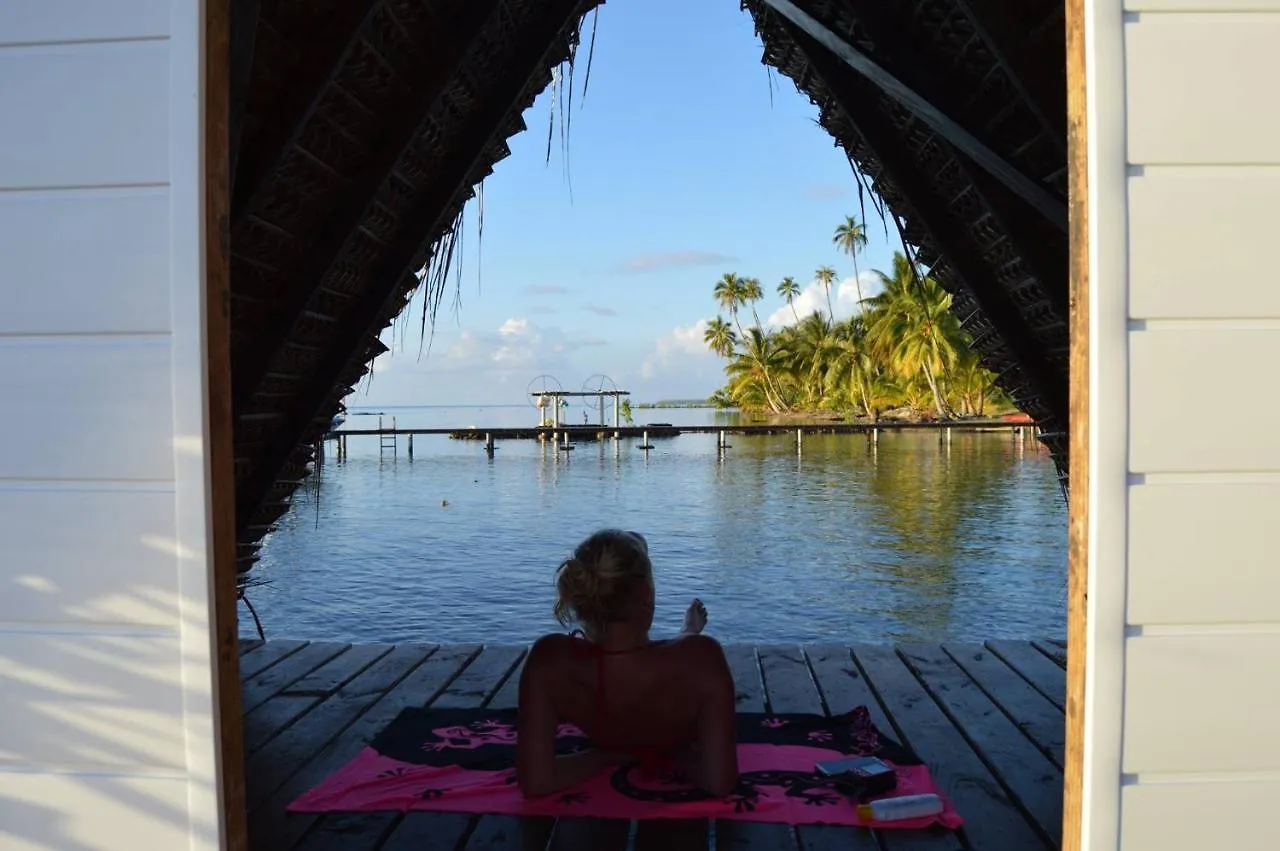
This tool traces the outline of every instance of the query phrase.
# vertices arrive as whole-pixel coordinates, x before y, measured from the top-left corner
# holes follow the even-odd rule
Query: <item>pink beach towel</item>
[[[290,805],[289,812],[436,811],[551,816],[590,816],[625,819],[708,818],[795,824],[829,824],[892,828],[959,827],[964,821],[944,795],[945,810],[936,816],[882,823],[861,821],[854,801],[838,789],[835,782],[814,772],[815,762],[848,756],[873,755],[894,765],[898,787],[883,797],[932,793],[941,795],[924,764],[908,749],[883,735],[871,722],[864,706],[837,717],[800,714],[738,714],[736,729],[741,779],[738,788],[727,798],[713,798],[693,788],[677,774],[650,775],[640,767],[619,768],[601,774],[569,790],[537,799],[526,799],[515,784],[515,710],[405,710],[354,759]],[[568,754],[591,746],[576,727],[561,726],[556,751]]]

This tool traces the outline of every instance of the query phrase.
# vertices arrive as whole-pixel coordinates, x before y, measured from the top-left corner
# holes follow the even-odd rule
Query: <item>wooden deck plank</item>
[[[279,733],[393,649],[391,645],[359,645],[353,647],[309,674],[304,678],[289,685],[278,694],[245,716],[245,752],[250,757]]]
[[[256,676],[242,679],[242,711],[245,715],[294,683],[348,649],[350,645],[342,643],[328,643],[312,642]]]
[[[715,821],[713,827],[716,851],[788,851],[798,848],[794,830],[790,825],[745,822],[720,819]],[[755,648],[750,645],[726,645],[725,654],[735,682],[736,706],[738,712],[766,712],[766,696]]]
[[[478,821],[465,846],[466,851],[544,851],[548,845],[554,822],[552,818],[538,817],[522,817],[503,815],[485,815]],[[387,847],[380,851],[426,851],[430,846],[405,845],[394,849]]]
[[[480,653],[429,705],[440,708],[479,708],[496,693],[507,675],[523,656],[525,650],[520,647],[493,646],[483,648]],[[348,844],[343,851],[411,849],[418,851],[428,848],[454,849],[476,821],[476,816],[464,813],[436,812],[409,812],[394,825],[384,845]],[[326,816],[298,847],[298,851],[314,851],[317,838],[325,833]]]
[[[843,714],[858,706],[867,706],[872,722],[885,734],[908,744],[907,737],[894,726],[891,719],[853,661],[851,653],[847,647],[831,645],[820,645],[807,648],[805,652],[817,686],[828,712],[832,714]],[[924,830],[883,830],[875,832],[883,851],[956,851],[960,843],[955,833],[945,828],[936,827]]]
[[[624,851],[628,846],[632,825],[629,820],[591,817],[556,818],[546,851],[580,851],[587,849],[594,851]]]
[[[241,657],[240,674],[242,681],[252,678],[296,652],[302,649],[309,642],[301,641],[268,641],[259,648]]]
[[[1066,649],[1055,644],[1041,640],[1033,640],[1032,645],[1038,650],[1060,667],[1065,669],[1067,662],[1067,654]]]
[[[986,642],[986,646],[1008,664],[1034,688],[1042,694],[1059,709],[1065,711],[1066,701],[1066,679],[1065,670],[1037,650],[1027,641],[992,640]]]
[[[1068,646],[1066,641],[1062,639],[1052,638],[1054,639],[1047,639],[1048,642],[1053,644],[1065,650]]]
[[[436,649],[403,645],[395,648],[385,659],[404,653],[417,655],[422,660],[387,690],[353,698],[359,709],[351,718],[347,712],[338,712],[338,717],[350,718],[340,731],[332,731],[318,744],[313,741],[311,758],[255,810],[251,810],[251,834],[270,839],[269,845],[258,851],[288,851],[320,820],[321,814],[286,814],[285,809],[290,802],[351,760],[405,708],[430,704],[478,653],[479,645],[454,645]],[[369,823],[354,817],[334,817],[328,826],[330,832],[342,834],[351,822],[367,827]],[[300,724],[324,711],[327,706],[340,702],[340,691],[304,717]],[[385,817],[381,826],[388,829],[398,816],[393,813],[374,814]]]
[[[243,655],[251,651],[259,648],[264,643],[261,639],[254,638],[250,639],[238,639],[238,649],[239,655]]]
[[[802,649],[797,645],[781,646],[760,646],[759,655],[767,702],[774,713],[803,713],[824,714],[821,696],[813,680]],[[869,829],[832,825],[801,825],[796,827],[799,846],[807,851],[834,851],[841,848],[850,851],[879,851],[879,844]]]
[[[954,661],[1049,760],[1059,772],[1064,766],[1065,735],[1065,715],[992,652],[979,645],[964,645],[944,644],[943,649]]]
[[[1056,848],[1061,840],[1063,782],[1061,772],[1018,728],[963,670],[938,645],[907,645],[899,648],[905,661],[1007,790],[1028,815],[1043,839]]]
[[[291,777],[307,765],[315,753],[339,735],[386,691],[391,688],[435,652],[435,647],[397,647],[281,732],[268,744],[247,759],[249,783],[248,804],[250,810],[268,807],[267,801]]]
[[[1000,786],[975,752],[892,648],[887,646],[858,645],[853,648],[854,657],[866,680],[882,701],[904,741],[927,763],[936,783],[950,798],[966,821],[961,831],[967,845],[980,851],[1042,851],[1046,846],[1019,808]]]

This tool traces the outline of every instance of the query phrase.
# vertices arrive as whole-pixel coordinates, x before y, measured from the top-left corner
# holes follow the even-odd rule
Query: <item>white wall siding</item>
[[[1280,361],[1280,328],[1200,323],[1170,328],[1150,328],[1133,332],[1130,344],[1131,430],[1129,470],[1134,473],[1201,472],[1280,472],[1280,405],[1271,401],[1264,389]]]
[[[85,851],[89,849],[134,849],[138,851],[183,851],[191,846],[187,818],[188,781],[180,778],[85,775],[0,773],[0,846],[7,851]]]
[[[1217,625],[1231,623],[1280,623],[1280,594],[1276,594],[1276,506],[1280,504],[1280,481],[1242,481],[1216,482],[1187,481],[1146,484],[1129,488],[1129,553],[1127,622],[1146,625]]]
[[[1280,286],[1259,286],[1275,266],[1276,230],[1274,216],[1280,208],[1280,168],[1201,167],[1191,168],[1146,166],[1129,180],[1130,234],[1130,310],[1134,316],[1152,319],[1231,319],[1262,316],[1280,319]]]
[[[161,849],[213,851],[221,845],[215,750],[205,425],[201,72],[204,10],[201,0],[15,0],[0,5],[0,288],[0,401],[0,541],[0,790],[0,849],[18,851]]]
[[[3,48],[0,52],[0,112],[5,118],[5,132],[0,135],[0,187],[61,188],[116,185],[155,185],[169,182],[168,112],[170,41],[154,40]]]
[[[71,333],[167,333],[170,327],[169,268],[169,188],[162,187],[0,193],[0,254],[7,269],[23,269],[23,276],[4,282],[9,299],[0,313],[0,334]],[[66,262],[54,264],[46,261],[51,257],[64,258]]]
[[[1275,286],[1270,256],[1280,198],[1280,118],[1273,90],[1280,73],[1280,0],[1126,0],[1123,10],[1098,0],[1096,11],[1124,19],[1124,152],[1127,228],[1127,344],[1097,368],[1122,370],[1127,379],[1127,497],[1122,528],[1125,618],[1109,628],[1123,631],[1123,693],[1115,711],[1122,719],[1119,845],[1127,851],[1216,847],[1256,851],[1276,845],[1266,810],[1280,790],[1280,742],[1274,734],[1280,703],[1280,583],[1273,532],[1280,509],[1280,401],[1269,391],[1280,356],[1280,287]],[[1094,276],[1094,287],[1112,283]]]
[[[1280,798],[1280,780],[1251,780],[1237,783],[1205,782],[1154,783],[1125,785],[1122,792],[1122,805],[1126,816],[1121,834],[1122,847],[1136,851],[1182,851],[1218,851],[1274,851],[1276,845],[1274,819],[1275,802]]]

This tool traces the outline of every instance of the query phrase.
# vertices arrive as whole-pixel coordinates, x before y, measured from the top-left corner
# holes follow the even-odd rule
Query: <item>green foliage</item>
[[[710,400],[717,406],[772,413],[838,411],[876,420],[886,411],[907,407],[915,415],[941,418],[990,415],[1011,409],[1008,397],[995,386],[995,375],[981,366],[968,335],[951,311],[952,296],[932,278],[918,274],[904,255],[896,253],[891,274],[873,270],[883,289],[874,297],[859,300],[861,311],[850,319],[835,322],[829,294],[837,273],[829,266],[820,267],[817,277],[826,291],[827,313],[815,312],[776,332],[763,330],[754,306],[764,293],[758,280],[727,273],[714,285],[714,299],[730,319],[717,316],[708,326],[703,339],[711,350],[726,359],[726,383]],[[849,216],[836,230],[834,244],[854,259],[865,242],[863,227]],[[800,287],[788,277],[775,290],[793,308]],[[755,325],[742,327],[739,313],[749,307]]]

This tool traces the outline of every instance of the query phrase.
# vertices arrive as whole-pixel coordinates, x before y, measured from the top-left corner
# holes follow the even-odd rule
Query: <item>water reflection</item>
[[[949,440],[936,434],[807,435],[798,453],[794,435],[734,437],[723,451],[712,434],[657,440],[654,451],[639,450],[639,438],[581,443],[571,452],[533,441],[500,443],[495,459],[488,459],[480,442],[419,438],[414,463],[351,446],[347,462],[325,466],[321,490],[305,490],[267,543],[256,575],[273,583],[252,596],[273,636],[354,640],[526,641],[551,628],[552,571],[579,538],[600,525],[622,525],[643,530],[650,540],[658,576],[660,629],[675,631],[684,605],[695,594],[707,601],[715,632],[726,640],[807,641],[952,640],[1062,634],[1065,609],[1065,507],[1048,456],[1006,434],[953,432]]]

